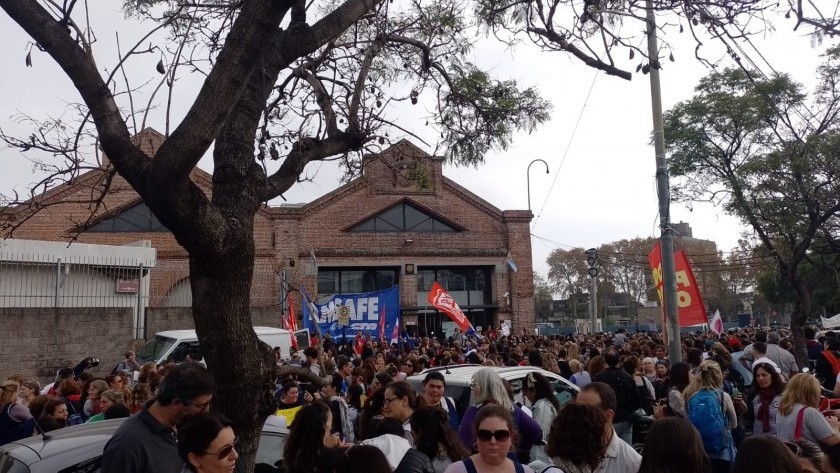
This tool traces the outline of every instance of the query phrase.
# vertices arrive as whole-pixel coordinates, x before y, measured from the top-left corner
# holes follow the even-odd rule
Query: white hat
[[[777,373],[781,374],[781,371],[778,365],[767,357],[762,357],[760,358],[755,360],[752,364],[752,369],[754,370],[757,365],[761,363],[765,363],[769,364],[774,368]]]

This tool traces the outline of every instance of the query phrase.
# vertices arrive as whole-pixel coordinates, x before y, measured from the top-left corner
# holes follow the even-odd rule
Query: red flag
[[[297,324],[295,311],[294,306],[294,302],[292,298],[292,294],[290,292],[287,296],[289,310],[287,318],[285,322],[287,330],[293,333],[291,335],[292,348],[297,349],[297,343],[296,338],[294,333],[297,329]]]
[[[379,321],[379,339],[384,341],[385,337],[386,314],[384,305],[383,305]]]
[[[427,300],[430,304],[450,317],[462,331],[466,332],[472,330],[472,326],[468,319],[455,301],[440,285],[437,281],[435,281],[428,295]]]
[[[698,287],[686,255],[681,250],[674,253],[677,288],[677,298],[679,314],[680,326],[685,327],[708,324],[708,320]],[[649,260],[653,274],[653,278],[661,304],[664,308],[664,284],[662,274],[661,248],[658,242],[649,255]]]

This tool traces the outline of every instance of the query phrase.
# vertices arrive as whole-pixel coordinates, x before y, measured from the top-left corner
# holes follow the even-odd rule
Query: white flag
[[[719,335],[724,332],[721,316],[717,309],[710,323],[710,329]]]

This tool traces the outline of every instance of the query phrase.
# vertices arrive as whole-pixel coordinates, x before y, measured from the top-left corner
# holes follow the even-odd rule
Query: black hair
[[[296,415],[285,444],[283,455],[283,466],[286,471],[298,473],[312,473],[318,471],[318,464],[321,452],[325,448],[324,439],[327,429],[326,424],[330,411],[330,407],[322,401],[316,401],[303,407]]]
[[[541,399],[544,399],[552,405],[557,411],[561,407],[555,395],[553,386],[545,376],[538,372],[530,372],[525,379],[525,389],[534,389],[535,393],[534,403]]]
[[[437,457],[442,447],[451,462],[456,462],[465,459],[469,454],[463,446],[456,433],[450,425],[447,413],[436,407],[424,406],[414,411],[409,419],[414,439],[414,447],[432,460]]]
[[[738,448],[738,453],[732,465],[731,472],[736,473],[760,472],[767,473],[797,473],[801,471],[799,463],[796,457],[782,441],[773,437],[761,435],[752,435],[744,440]]]
[[[184,362],[169,370],[157,390],[156,400],[160,405],[167,406],[177,399],[183,403],[188,403],[197,398],[204,395],[211,395],[215,393],[216,385],[212,376],[204,366],[196,362]]]
[[[197,454],[203,454],[217,437],[220,431],[228,427],[232,427],[232,423],[224,416],[216,413],[204,412],[187,418],[178,428],[177,437],[177,446],[179,455],[184,462],[189,470],[195,472],[195,467],[190,462],[188,457],[190,453]]]
[[[347,449],[336,461],[334,465],[334,471],[337,473],[391,473],[391,468],[386,456],[380,449],[374,446],[363,445],[359,445]]]
[[[806,326],[804,329],[804,334],[807,340],[808,339],[814,339],[816,333],[815,329],[811,326]]]
[[[388,434],[402,436],[404,432],[403,426],[401,422],[393,418],[383,418],[374,424],[371,429],[370,436],[372,438]]]
[[[613,368],[618,366],[620,362],[620,356],[617,352],[613,350],[609,350],[604,354],[604,358],[606,365]]]
[[[676,417],[667,417],[654,422],[647,435],[639,473],[706,473],[709,462],[703,446],[701,438],[698,432],[688,420]],[[678,444],[680,448],[673,448]]]
[[[131,413],[127,406],[120,404],[113,404],[104,411],[104,418],[107,420],[119,418],[125,418],[130,417]]]
[[[687,387],[690,382],[690,365],[684,362],[675,362],[670,369],[669,374],[672,386],[676,387],[679,391],[683,391]]]
[[[446,383],[444,375],[438,371],[430,371],[425,377],[422,383],[425,386],[429,381],[434,380],[442,382],[445,387]]]

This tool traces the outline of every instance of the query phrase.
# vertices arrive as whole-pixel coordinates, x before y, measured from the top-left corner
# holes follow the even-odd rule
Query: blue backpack
[[[718,454],[722,452],[728,447],[729,441],[728,429],[724,414],[723,395],[720,390],[702,389],[693,395],[687,402],[687,412],[690,422],[696,427],[700,434],[703,442],[704,448],[708,454]]]

